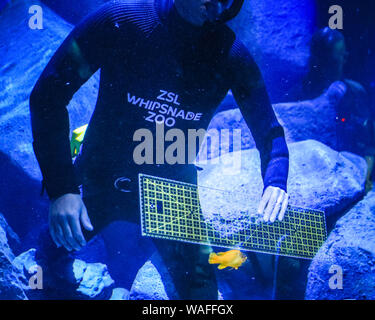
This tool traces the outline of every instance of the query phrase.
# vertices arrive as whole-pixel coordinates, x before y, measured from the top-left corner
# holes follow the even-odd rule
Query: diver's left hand
[[[266,188],[266,189],[263,195],[258,208],[258,214],[263,214],[263,220],[266,222],[274,222],[278,218],[280,222],[284,217],[285,212],[287,208],[289,195],[285,191],[277,187],[270,186]]]

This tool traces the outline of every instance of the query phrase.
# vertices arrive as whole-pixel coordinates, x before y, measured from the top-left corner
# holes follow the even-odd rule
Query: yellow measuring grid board
[[[288,207],[283,220],[272,223],[246,223],[240,231],[229,236],[223,236],[208,223],[204,219],[202,213],[198,195],[198,187],[195,185],[143,174],[139,174],[140,202],[142,235],[147,236],[207,245],[273,254],[277,254],[285,256],[312,259],[327,237],[325,218],[324,212],[316,210]]]

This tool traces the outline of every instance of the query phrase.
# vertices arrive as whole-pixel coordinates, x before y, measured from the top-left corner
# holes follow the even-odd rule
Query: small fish
[[[229,250],[231,251],[215,253],[214,252],[210,253],[209,258],[209,264],[219,264],[218,269],[223,269],[227,267],[231,267],[237,270],[247,259],[247,258],[243,253],[238,250]]]

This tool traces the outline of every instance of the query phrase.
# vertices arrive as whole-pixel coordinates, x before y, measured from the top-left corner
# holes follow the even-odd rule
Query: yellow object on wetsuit
[[[74,130],[72,136],[70,144],[71,150],[71,156],[73,157],[77,156],[80,150],[81,146],[83,142],[86,131],[88,125],[86,124]]]

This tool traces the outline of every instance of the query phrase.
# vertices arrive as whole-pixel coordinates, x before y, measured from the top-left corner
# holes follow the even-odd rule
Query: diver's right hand
[[[87,243],[82,233],[81,224],[87,231],[92,231],[93,227],[87,213],[87,210],[80,195],[68,193],[51,202],[49,212],[49,227],[51,236],[57,247],[64,246],[68,251],[79,250]]]

